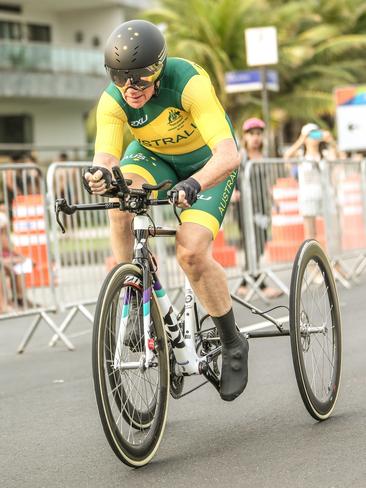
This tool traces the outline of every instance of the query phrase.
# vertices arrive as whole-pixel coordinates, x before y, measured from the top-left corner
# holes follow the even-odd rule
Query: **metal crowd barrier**
[[[1,200],[0,211],[0,320],[8,320],[21,317],[35,317],[18,348],[19,353],[23,352],[42,319],[69,349],[73,349],[73,345],[65,335],[59,329],[49,314],[57,309],[55,294],[53,266],[50,250],[49,230],[47,213],[45,183],[41,170],[34,164],[4,164],[0,166],[0,196]]]
[[[107,212],[80,212],[71,216],[64,216],[67,233],[63,235],[55,220],[53,212],[55,199],[63,197],[70,203],[83,203],[105,201],[105,199],[89,195],[83,188],[81,180],[81,170],[89,164],[83,162],[52,163],[47,174],[48,199],[51,216],[51,238],[55,272],[58,284],[55,290],[58,305],[61,310],[69,310],[67,315],[60,327],[61,332],[65,332],[78,312],[82,313],[90,322],[94,319],[87,306],[96,302],[100,288],[109,268],[114,265],[109,237],[109,224]],[[240,280],[244,266],[244,252],[241,239],[242,234],[238,224],[237,211],[234,205],[229,205],[223,229],[214,244],[214,255],[226,268],[229,278]],[[169,238],[157,239],[152,240],[152,249],[159,263],[159,272],[165,287],[176,292],[176,299],[184,284],[184,279],[175,257],[175,240]],[[154,207],[153,215],[156,225],[178,226],[171,207]],[[54,345],[58,339],[55,335],[49,344]]]
[[[366,240],[366,208],[365,161],[346,159],[348,160],[324,161],[323,173],[325,181],[323,185],[325,200],[327,231],[328,238],[327,242],[328,250],[333,260],[345,270],[347,279],[339,273],[338,266],[334,266],[334,271],[339,280],[346,286],[360,275],[365,266]],[[345,260],[352,257],[357,259],[352,267],[347,267]]]
[[[267,277],[288,295],[288,288],[279,276],[279,271],[287,267],[291,267],[297,250],[305,237],[303,212],[313,216],[310,221],[313,228],[314,237],[326,248],[332,260],[334,273],[343,286],[350,288],[352,280],[366,268],[366,190],[365,161],[348,160],[328,161],[324,160],[314,164],[309,173],[309,162],[302,160],[267,159],[260,161],[248,161],[242,169],[240,182],[244,219],[245,250],[247,262],[246,276],[252,279],[247,281],[251,286],[247,299],[256,294],[265,299],[260,289],[261,284]],[[356,263],[352,269],[348,269],[344,259],[356,257]]]
[[[0,211],[1,251],[0,278],[0,319],[35,315],[35,320],[19,346],[20,353],[25,349],[42,318],[54,332],[50,345],[54,345],[60,338],[70,350],[74,347],[64,333],[79,312],[91,323],[94,318],[88,307],[96,302],[100,288],[108,270],[114,265],[110,244],[107,212],[80,212],[70,216],[63,216],[67,232],[63,235],[55,220],[54,205],[56,199],[63,197],[70,203],[105,201],[102,197],[91,196],[82,187],[80,171],[89,164],[84,162],[62,162],[50,165],[47,174],[47,194],[43,175],[35,165],[0,165],[0,191],[4,204]],[[314,219],[316,237],[327,249],[332,259],[336,276],[344,286],[349,286],[366,267],[366,163],[349,160],[329,162],[324,160],[317,166],[316,181],[310,181],[307,191],[303,192],[299,178],[303,162],[299,160],[268,159],[261,161],[249,161],[242,165],[239,180],[240,198],[233,199],[228,207],[223,226],[213,245],[214,256],[225,268],[234,293],[244,279],[248,289],[247,299],[257,296],[263,300],[268,301],[263,291],[264,280],[269,281],[288,294],[288,284],[281,277],[281,271],[291,268],[296,252],[304,238],[304,222],[300,206],[323,202]],[[174,239],[153,239],[153,251],[158,259],[160,276],[166,287],[179,293],[183,285],[183,275],[176,261]],[[153,216],[157,225],[178,225],[170,207],[155,207]],[[50,312],[67,311],[64,321],[57,326],[50,316]],[[356,264],[348,271],[343,261],[349,257],[355,258]],[[343,266],[349,276],[344,276],[338,266]]]
[[[82,185],[82,169],[91,165],[88,162],[69,162],[56,162],[50,165],[47,174],[48,200],[51,219],[51,236],[56,275],[58,285],[55,290],[57,303],[60,310],[67,310],[67,314],[59,328],[64,333],[79,312],[89,321],[93,323],[93,315],[87,307],[96,303],[99,291],[108,270],[114,262],[110,245],[109,233],[109,224],[107,212],[98,211],[88,212],[78,212],[71,216],[62,215],[67,233],[62,233],[56,221],[54,213],[55,200],[59,198],[65,198],[68,203],[89,203],[106,200],[92,195],[85,191]],[[58,338],[55,334],[50,343],[51,347],[56,344]]]

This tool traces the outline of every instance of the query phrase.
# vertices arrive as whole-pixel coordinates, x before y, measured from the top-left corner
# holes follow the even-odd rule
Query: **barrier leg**
[[[335,279],[341,283],[346,289],[350,289],[351,287],[350,281],[346,279],[339,270],[338,271],[336,264],[340,261],[334,261],[336,262],[332,262],[332,268]]]
[[[246,301],[250,301],[253,297],[254,295],[258,295],[258,297],[268,304],[270,302],[264,294],[260,288],[260,286],[263,281],[265,277],[265,273],[261,273],[257,279],[253,279],[249,274],[245,274],[244,277],[250,288],[250,289],[246,295],[245,298]]]
[[[93,316],[87,308],[83,305],[79,305],[79,310],[85,317],[88,320],[93,324],[94,320],[94,318]]]
[[[356,264],[353,271],[352,272],[352,277],[359,277],[363,272],[366,267],[366,256],[362,256],[358,262]]]
[[[269,269],[265,271],[267,275],[274,283],[276,285],[288,296],[289,296],[289,289],[278,277],[272,270]]]
[[[75,349],[72,343],[71,342],[61,330],[59,330],[55,324],[48,316],[45,312],[41,312],[42,317],[50,328],[54,331],[55,334],[59,337],[69,350],[73,350]]]
[[[60,325],[59,329],[57,329],[61,332],[64,332],[70,324],[72,320],[76,314],[78,310],[78,308],[77,307],[73,307]],[[59,334],[55,334],[52,338],[49,343],[49,346],[52,347],[56,344],[59,338]]]
[[[18,354],[22,354],[33,336],[35,331],[38,326],[41,319],[41,314],[39,314],[31,325],[30,327],[23,337],[22,341],[21,342],[18,347],[17,352]]]

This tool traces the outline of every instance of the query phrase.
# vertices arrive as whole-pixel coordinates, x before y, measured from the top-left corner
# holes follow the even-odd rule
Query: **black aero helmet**
[[[166,60],[167,52],[165,39],[159,28],[150,22],[143,20],[131,20],[121,24],[112,32],[107,41],[105,49],[105,68],[110,75],[113,82],[123,87],[129,79],[132,84],[142,87],[150,86],[156,82],[162,76]]]

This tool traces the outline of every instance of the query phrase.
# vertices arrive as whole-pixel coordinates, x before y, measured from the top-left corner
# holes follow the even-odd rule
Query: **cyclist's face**
[[[123,88],[122,93],[124,98],[128,105],[129,105],[133,108],[138,109],[142,107],[150,100],[154,93],[155,88],[154,85],[148,87],[144,89],[137,89],[132,86],[129,80]]]

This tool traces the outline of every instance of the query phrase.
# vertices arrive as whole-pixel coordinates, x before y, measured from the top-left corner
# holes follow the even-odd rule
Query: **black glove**
[[[103,175],[101,179],[105,180],[106,186],[106,190],[103,196],[112,196],[116,193],[113,188],[109,190],[109,189],[111,185],[112,177],[112,175],[108,169],[104,167],[97,166],[93,166],[91,167],[85,168],[82,173],[82,182],[84,187],[87,191],[90,194],[94,194],[93,193],[89,185],[89,181],[85,179],[85,174],[89,172],[89,173],[93,174],[99,170],[101,171]]]
[[[201,190],[201,185],[193,177],[189,177],[189,178],[178,183],[173,187],[173,190],[182,191],[186,192],[185,193],[185,197],[189,205],[190,205],[194,204],[197,200],[197,196],[198,194]]]

